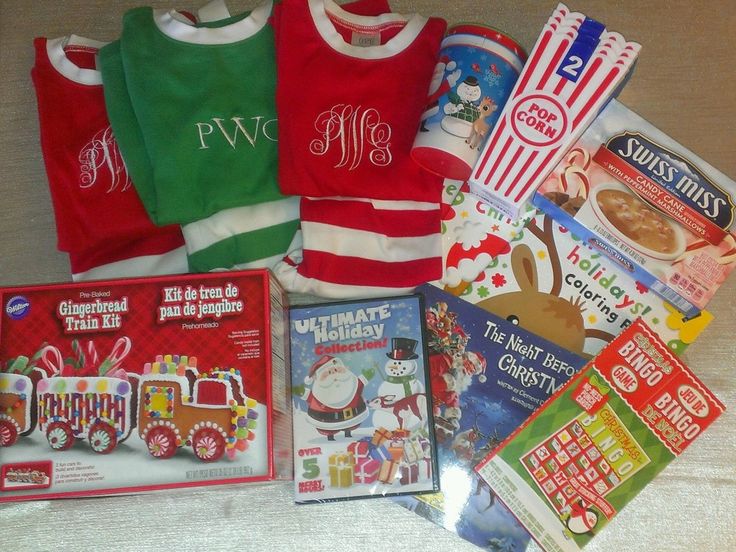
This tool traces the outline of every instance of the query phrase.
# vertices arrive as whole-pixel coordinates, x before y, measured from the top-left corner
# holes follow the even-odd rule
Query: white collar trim
[[[428,20],[419,14],[404,15],[393,13],[387,13],[376,16],[363,16],[352,14],[344,10],[332,0],[309,0],[309,8],[315,27],[324,40],[335,50],[349,56],[362,59],[382,59],[390,57],[399,53],[408,47],[416,38]],[[404,27],[392,38],[384,44],[364,47],[347,43],[335,28],[329,16],[336,18],[345,25],[367,30],[383,27],[392,24],[400,24]]]
[[[46,51],[51,65],[63,76],[77,83],[85,85],[98,85],[102,84],[102,76],[100,70],[82,68],[73,63],[66,55],[65,48],[69,46],[78,46],[96,51],[106,45],[106,43],[74,35],[70,35],[54,39],[47,39],[46,46]]]
[[[183,42],[201,45],[221,45],[233,43],[249,38],[254,35],[265,26],[271,14],[273,1],[268,0],[263,4],[254,8],[248,16],[231,24],[220,27],[198,27],[190,22],[182,20],[174,10],[154,10],[153,15],[154,21],[159,30],[168,37]]]

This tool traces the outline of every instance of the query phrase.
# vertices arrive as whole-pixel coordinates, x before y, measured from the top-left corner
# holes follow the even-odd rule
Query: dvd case
[[[438,491],[438,482],[428,370],[428,358],[423,320],[424,312],[422,296],[417,294],[368,300],[327,303],[292,307],[290,314],[294,432],[295,503],[303,503]]]

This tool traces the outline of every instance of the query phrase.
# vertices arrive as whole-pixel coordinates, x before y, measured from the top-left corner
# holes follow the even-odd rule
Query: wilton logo
[[[309,148],[312,153],[319,156],[326,155],[333,146],[341,157],[333,167],[337,168],[346,167],[351,171],[359,166],[366,156],[369,162],[376,166],[388,166],[392,160],[392,154],[390,150],[392,130],[388,123],[382,122],[379,112],[373,108],[354,107],[347,104],[337,104],[329,110],[325,111],[318,116],[314,126],[321,137],[311,141]]]
[[[30,303],[26,297],[18,295],[12,297],[7,301],[5,309],[6,314],[13,320],[19,320],[25,317],[28,313],[30,309]]]

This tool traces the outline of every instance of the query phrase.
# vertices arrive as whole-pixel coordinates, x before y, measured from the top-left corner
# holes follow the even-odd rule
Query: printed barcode
[[[650,287],[654,291],[674,306],[680,311],[687,312],[694,308],[694,305],[680,295],[675,291],[661,282],[659,281],[654,281]]]

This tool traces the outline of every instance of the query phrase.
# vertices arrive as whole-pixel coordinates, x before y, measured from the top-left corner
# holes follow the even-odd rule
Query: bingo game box
[[[586,243],[612,259],[646,286],[690,317],[705,307],[736,264],[736,242],[734,238],[734,222],[736,183],[617,101],[612,101],[591,125],[544,182],[534,197],[534,203],[584,239]]]
[[[649,482],[725,411],[725,407],[641,320],[637,320],[613,341],[557,394],[547,402],[475,468],[500,500],[504,502],[546,552],[571,552],[580,550]]]
[[[285,293],[267,270],[258,270],[218,274],[175,276],[0,289],[2,308],[0,331],[0,501],[110,494],[187,486],[287,479],[291,477],[291,415],[287,389],[288,367],[287,302]]]

